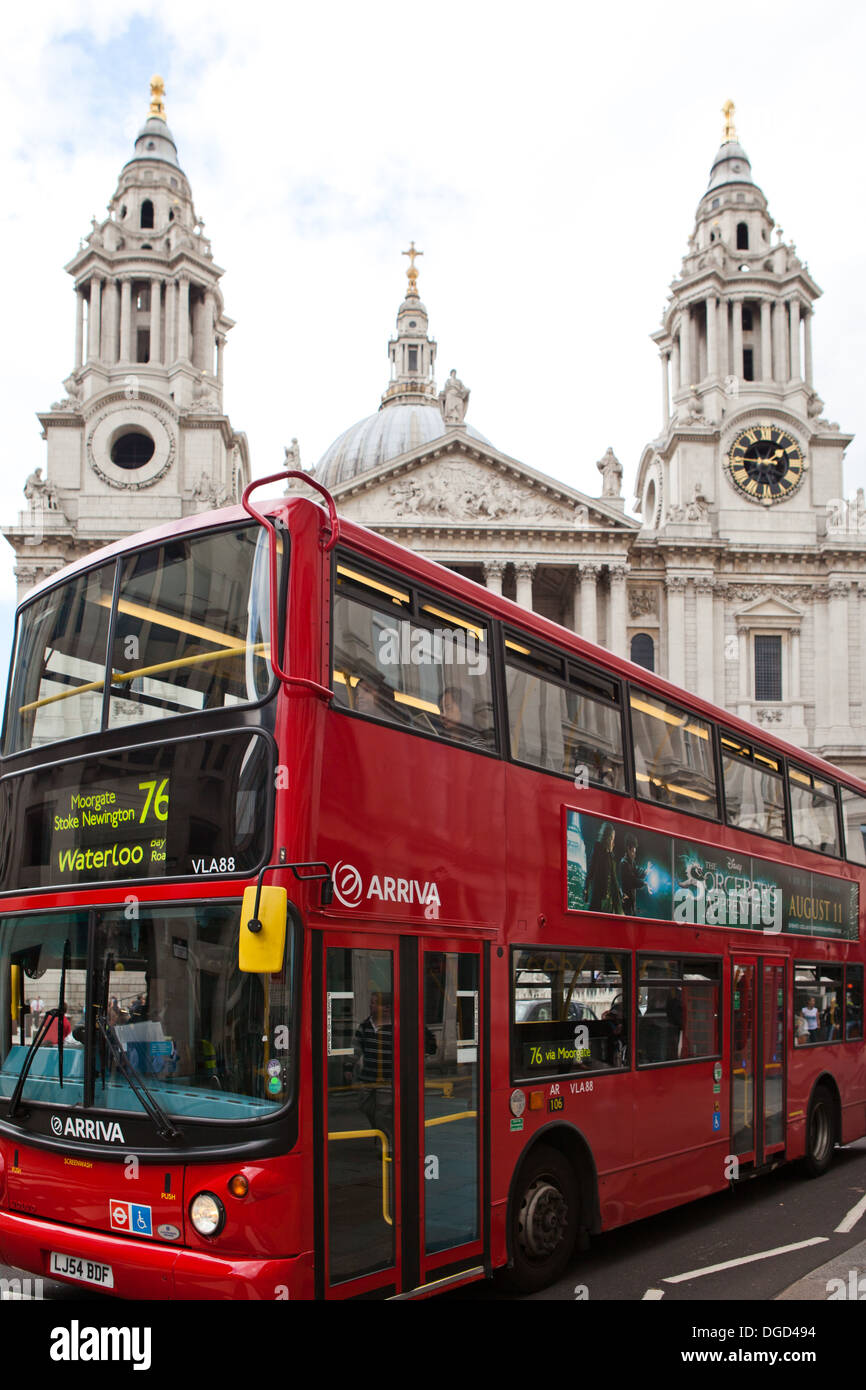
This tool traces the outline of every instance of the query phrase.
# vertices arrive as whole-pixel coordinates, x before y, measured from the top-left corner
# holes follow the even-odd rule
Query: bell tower
[[[663,432],[643,454],[636,488],[644,532],[696,524],[719,540],[758,538],[766,531],[769,513],[779,511],[786,540],[809,544],[821,538],[829,501],[842,495],[842,457],[850,438],[822,416],[823,404],[814,386],[810,319],[821,290],[768,211],[767,199],[754,180],[748,155],[736,136],[733,102],[724,104],[723,139],[713,161],[679,274],[674,278],[660,328],[651,335],[661,354]]]
[[[417,283],[419,272],[414,260],[425,253],[416,250],[413,239],[408,250],[402,253],[411,260],[407,271],[408,285],[405,296],[398,311],[396,324],[397,332],[388,345],[391,379],[382,397],[381,406],[414,404],[427,405],[436,402],[436,389],[434,373],[437,344],[429,335],[429,321],[427,311],[418,294]]]
[[[226,337],[234,322],[226,315],[219,283],[224,271],[216,264],[166,119],[162,78],[152,78],[150,108],[101,223],[95,219],[66,269],[75,282],[75,364],[64,384],[67,395],[39,417],[47,445],[46,476],[37,468],[24,487],[29,508],[4,533],[16,552],[19,598],[35,583],[68,562],[126,534],[236,500],[251,475],[246,436],[234,431],[223,408],[223,362]]]

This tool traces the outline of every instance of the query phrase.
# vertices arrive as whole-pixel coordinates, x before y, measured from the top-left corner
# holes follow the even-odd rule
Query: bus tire
[[[573,1253],[579,1226],[579,1192],[573,1168],[566,1158],[554,1148],[539,1143],[530,1153],[520,1169],[513,1194],[510,1215],[511,1264],[502,1281],[513,1291],[528,1293],[539,1291],[557,1280],[565,1270]]]
[[[835,1109],[833,1098],[827,1086],[818,1085],[813,1093],[809,1108],[806,1131],[806,1150],[803,1160],[803,1168],[806,1175],[811,1178],[822,1176],[830,1167],[836,1138]]]

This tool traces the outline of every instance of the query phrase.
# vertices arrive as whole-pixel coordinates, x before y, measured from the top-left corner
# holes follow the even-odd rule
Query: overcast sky
[[[213,0],[32,0],[4,11],[2,184],[5,262],[4,290],[2,519],[14,520],[27,474],[45,460],[36,411],[49,408],[74,362],[74,304],[71,278],[63,271],[95,213],[100,220],[147,111],[151,73],[165,77],[167,118],[223,278],[226,312],[237,321],[226,350],[226,406],[234,426],[249,435],[254,475],[277,469],[293,435],[308,466],[350,423],[375,411],[388,378],[386,345],[404,289],[409,240],[421,249],[419,288],[439,344],[439,383],[453,366],[471,391],[468,417],[499,449],[597,496],[602,488],[595,464],[611,444],[624,465],[629,500],[642,447],[661,429],[660,367],[652,342],[722,135],[722,101],[735,100],[737,130],[772,213],[823,289],[813,326],[815,381],[829,417],[857,436],[847,455],[846,492],[866,483],[866,285],[864,281],[864,9],[847,3],[722,5],[541,3],[477,0],[413,7],[405,3],[236,4]],[[1,541],[0,596],[6,614],[13,591],[11,549]]]

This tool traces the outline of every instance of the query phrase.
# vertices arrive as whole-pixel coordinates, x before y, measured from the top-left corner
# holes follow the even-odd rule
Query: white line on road
[[[661,1300],[664,1296],[664,1290],[651,1288],[644,1293],[641,1301],[656,1301]]]
[[[841,1222],[835,1229],[835,1233],[849,1233],[866,1210],[866,1195],[864,1195],[850,1211],[846,1215]]]
[[[778,1255],[787,1253],[825,1242],[830,1238],[827,1237],[815,1237],[807,1240],[742,1257],[674,1276],[664,1277],[662,1282],[677,1283],[686,1281]]]

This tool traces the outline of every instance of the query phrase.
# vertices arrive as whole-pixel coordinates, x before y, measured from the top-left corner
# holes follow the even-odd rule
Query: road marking
[[[651,1288],[644,1293],[641,1301],[656,1301],[661,1300],[664,1296],[664,1290]]]
[[[742,1257],[674,1276],[664,1277],[662,1282],[679,1283],[749,1263],[798,1250],[828,1241],[829,1237],[815,1237],[807,1240]]]
[[[850,1211],[846,1215],[841,1222],[835,1229],[835,1233],[847,1233],[851,1231],[866,1210],[866,1195],[864,1195]]]

